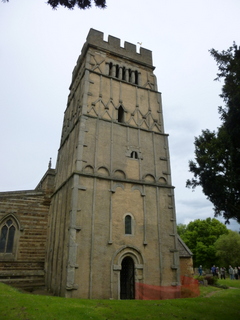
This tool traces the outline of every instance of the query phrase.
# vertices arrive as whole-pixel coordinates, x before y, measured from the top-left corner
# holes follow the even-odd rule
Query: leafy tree
[[[74,9],[75,6],[81,9],[91,8],[92,0],[48,0],[47,3],[54,9],[55,9],[59,6],[61,6],[65,7],[69,9]],[[105,8],[106,6],[106,0],[94,0],[95,6],[101,8]],[[4,2],[9,2],[9,0],[1,0]]]
[[[219,52],[214,49],[209,50],[211,54],[217,62],[219,72],[215,80],[224,79],[224,83],[221,96],[226,104],[225,108],[219,106],[219,111],[222,124],[216,131],[203,130],[201,135],[195,138],[195,161],[189,161],[189,170],[194,176],[191,180],[187,180],[186,186],[195,189],[198,185],[202,187],[204,193],[214,206],[215,216],[222,215],[228,224],[230,219],[236,219],[240,224],[240,128],[240,49],[234,42],[232,46],[226,51]]]
[[[228,234],[221,235],[214,244],[216,252],[216,256],[217,256],[222,266],[228,267],[230,265],[234,266],[232,267],[239,266],[240,264],[240,254],[239,256],[240,248],[240,234],[231,230],[230,229]]]
[[[186,231],[180,236],[192,252],[193,254],[193,259],[194,267],[201,265],[204,267],[210,267],[214,264],[217,264],[216,251],[214,244],[221,234],[228,234],[228,230],[224,224],[215,219],[208,218],[204,220],[199,219],[191,222],[186,226]]]
[[[178,235],[182,238],[184,233],[185,233],[187,226],[188,225],[182,224],[181,223],[177,225],[177,231]]]

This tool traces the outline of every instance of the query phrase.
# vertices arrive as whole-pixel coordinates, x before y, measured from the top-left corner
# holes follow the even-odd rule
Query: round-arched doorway
[[[121,264],[120,279],[120,299],[135,299],[135,273],[134,262],[132,258],[128,256],[123,259]]]

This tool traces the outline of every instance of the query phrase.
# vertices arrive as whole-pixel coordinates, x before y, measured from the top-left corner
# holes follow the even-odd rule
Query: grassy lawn
[[[66,320],[70,319],[87,320],[135,320],[148,319],[155,320],[164,319],[171,320],[175,319],[210,320],[223,320],[240,319],[240,280],[230,280],[230,284],[233,289],[221,289],[214,287],[201,287],[201,292],[200,297],[185,299],[142,301],[144,300],[96,300],[68,299],[57,297],[27,294],[19,292],[15,289],[0,283],[0,320]],[[228,284],[228,279],[223,284]]]
[[[223,278],[222,280],[220,279],[218,280],[218,284],[225,285],[229,287],[233,287],[238,288],[240,289],[240,280],[231,280],[228,278],[224,280]]]

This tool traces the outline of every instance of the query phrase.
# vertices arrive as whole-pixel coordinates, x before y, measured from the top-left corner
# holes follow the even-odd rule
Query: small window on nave
[[[13,219],[7,219],[0,227],[0,253],[13,253],[14,244],[14,240],[16,231],[16,228],[14,224]]]

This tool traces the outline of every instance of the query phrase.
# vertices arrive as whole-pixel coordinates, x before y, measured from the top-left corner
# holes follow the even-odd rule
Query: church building
[[[72,81],[63,123],[61,140],[55,169],[49,168],[37,187],[32,191],[0,192],[0,281],[16,285],[43,284],[56,295],[67,297],[90,299],[143,299],[150,288],[163,288],[158,293],[157,299],[166,298],[166,291],[171,292],[171,298],[178,297],[181,283],[180,276],[184,274],[190,275],[192,271],[191,258],[192,254],[177,235],[174,193],[171,178],[168,136],[164,130],[161,94],[158,90],[152,59],[152,52],[141,47],[138,53],[135,45],[127,42],[121,48],[120,39],[110,36],[106,42],[102,33],[91,28],[72,74]]]

